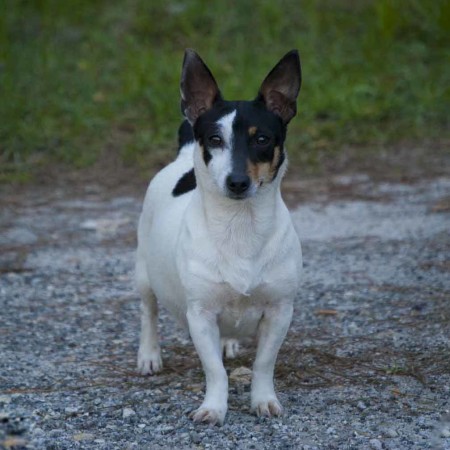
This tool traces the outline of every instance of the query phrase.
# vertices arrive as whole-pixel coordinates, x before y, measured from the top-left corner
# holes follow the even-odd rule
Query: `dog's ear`
[[[221,94],[214,78],[209,69],[196,52],[190,49],[186,49],[183,63],[180,87],[181,93],[181,108],[182,112],[192,125],[193,125],[199,116],[212,107],[215,101],[221,99]]]
[[[270,72],[261,85],[258,95],[257,100],[263,101],[269,110],[281,117],[281,118],[286,125],[296,114],[296,100],[300,90],[301,84],[301,67],[299,55],[297,50],[292,50],[286,54]]]

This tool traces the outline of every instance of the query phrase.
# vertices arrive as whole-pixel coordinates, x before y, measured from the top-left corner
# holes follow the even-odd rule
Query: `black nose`
[[[235,194],[242,194],[247,191],[251,184],[251,181],[248,175],[242,174],[230,174],[226,179],[227,189],[228,187],[229,191]]]

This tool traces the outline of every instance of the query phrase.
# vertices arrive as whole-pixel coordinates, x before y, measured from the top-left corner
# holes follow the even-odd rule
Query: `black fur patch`
[[[209,165],[208,164],[212,158],[212,156],[210,152],[204,147],[202,147],[202,151],[203,157],[205,164],[205,165]]]
[[[178,132],[178,153],[182,147],[187,144],[194,141],[195,140],[193,131],[192,127],[188,121],[184,120],[180,126]]]
[[[175,197],[180,196],[196,188],[196,179],[194,169],[187,172],[179,179],[172,192],[172,195]]]

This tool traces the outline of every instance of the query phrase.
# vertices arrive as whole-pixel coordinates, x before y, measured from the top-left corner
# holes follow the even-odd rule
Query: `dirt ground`
[[[163,311],[160,319],[164,370],[158,377],[139,376],[135,370],[139,325],[139,301],[132,282],[135,230],[146,183],[132,172],[110,166],[102,172],[71,174],[20,187],[1,186],[0,210],[0,448],[71,449],[193,448],[348,449],[450,449],[450,173],[446,151],[411,150],[406,147],[367,159],[360,157],[335,160],[316,176],[292,169],[283,188],[302,242],[305,263],[303,285],[297,299],[293,323],[278,359],[275,384],[286,413],[279,419],[256,418],[249,411],[249,371],[254,357],[254,343],[247,342],[240,357],[225,364],[230,375],[229,411],[223,428],[192,424],[187,414],[200,403],[204,386],[203,372],[192,345]]]

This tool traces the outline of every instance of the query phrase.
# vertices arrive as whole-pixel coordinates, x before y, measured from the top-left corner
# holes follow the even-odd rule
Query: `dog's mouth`
[[[250,196],[246,193],[239,194],[228,192],[227,195],[228,198],[235,200],[241,200],[245,199]]]
[[[238,193],[227,190],[226,195],[227,198],[234,200],[244,200],[253,196],[254,194],[253,190],[251,189],[249,189],[244,192]]]

